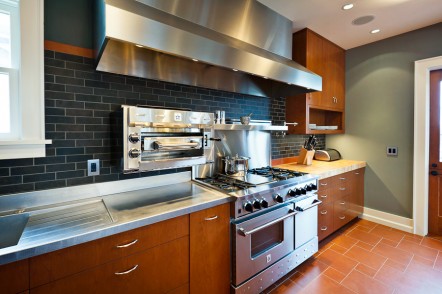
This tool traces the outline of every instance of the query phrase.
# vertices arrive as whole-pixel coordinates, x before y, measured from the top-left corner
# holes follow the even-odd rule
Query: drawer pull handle
[[[346,188],[338,188],[342,191],[346,190]]]
[[[327,183],[320,183],[321,186],[327,186]]]
[[[323,231],[325,231],[329,228],[326,226],[325,226],[321,227],[322,232]]]
[[[355,175],[359,175],[360,173],[359,172],[355,172]]]
[[[135,240],[129,243],[122,245],[118,245],[115,247],[120,248],[126,248],[133,245],[138,242],[138,239],[135,239]]]
[[[207,221],[211,221],[216,219],[219,217],[216,215],[212,217],[208,217],[204,219]]]
[[[339,203],[342,205],[345,205],[346,203],[347,202],[343,201]]]
[[[327,210],[325,210],[321,211],[322,216],[323,215],[326,215],[327,214]]]
[[[138,268],[138,265],[135,265],[135,266],[128,270],[123,272],[119,272],[113,273],[116,275],[124,275],[128,274],[132,272]]]
[[[343,220],[343,219],[347,218],[344,216],[340,216],[339,219]]]
[[[327,198],[327,195],[321,195],[321,198]]]
[[[340,180],[346,180],[346,178],[345,177],[341,177]]]

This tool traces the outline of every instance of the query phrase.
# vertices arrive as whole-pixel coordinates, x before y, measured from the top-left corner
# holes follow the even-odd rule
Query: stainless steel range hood
[[[97,70],[107,72],[240,93],[252,95],[270,97],[274,95],[283,96],[322,90],[322,78],[291,60],[291,34],[292,22],[254,0],[96,0],[95,50],[97,61]]]

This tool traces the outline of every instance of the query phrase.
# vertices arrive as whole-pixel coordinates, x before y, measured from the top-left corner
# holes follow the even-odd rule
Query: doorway
[[[429,235],[442,236],[442,144],[441,135],[442,129],[441,125],[442,121],[441,117],[442,97],[442,70],[435,70],[430,72],[430,127],[429,162],[429,195],[428,218],[428,231]]]

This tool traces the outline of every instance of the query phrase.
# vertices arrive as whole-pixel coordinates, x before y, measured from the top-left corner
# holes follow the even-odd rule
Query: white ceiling
[[[340,0],[257,0],[260,2],[293,21],[293,30],[294,32],[306,27],[310,28],[314,31],[345,49],[349,49],[410,31],[440,22],[442,22],[442,0],[350,0],[346,1]],[[352,25],[352,21],[356,18],[367,15],[372,15],[376,17],[372,22],[358,26]],[[352,9],[345,11],[340,8],[346,3],[353,3],[354,7]],[[374,34],[369,33],[374,29],[381,29],[380,33]]]

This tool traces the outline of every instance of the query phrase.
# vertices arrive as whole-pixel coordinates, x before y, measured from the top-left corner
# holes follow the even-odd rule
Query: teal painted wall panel
[[[48,40],[76,46],[84,48],[93,48],[93,0],[45,0],[44,15],[45,25],[44,30],[45,36],[45,40]]]
[[[367,45],[348,50],[346,54],[346,135],[327,135],[327,147],[338,149],[345,159],[366,160],[368,165],[365,179],[365,206],[374,209],[405,217],[412,218],[413,206],[412,176],[413,168],[414,110],[414,61],[442,55],[442,23],[435,25],[400,35]],[[397,146],[399,151],[398,157],[386,157],[386,146]]]

